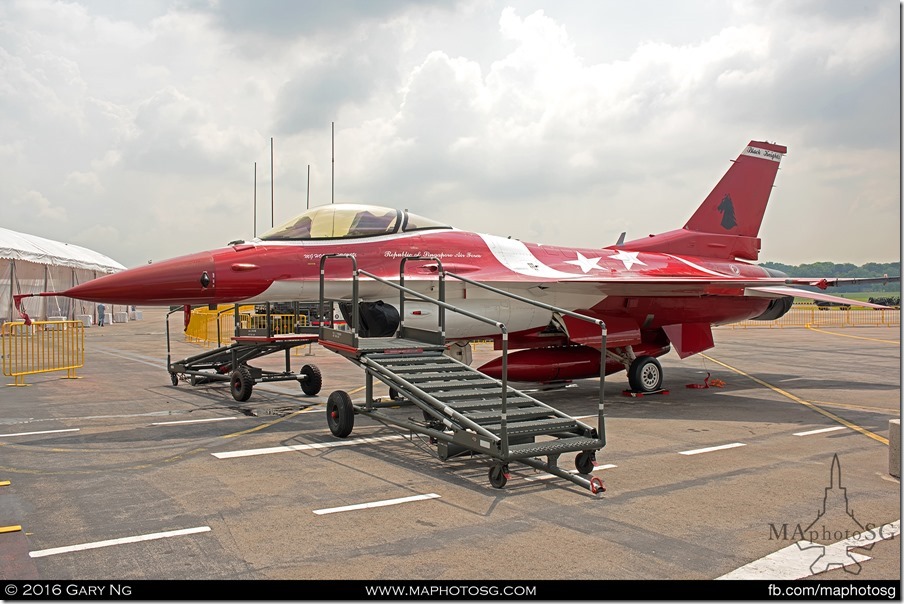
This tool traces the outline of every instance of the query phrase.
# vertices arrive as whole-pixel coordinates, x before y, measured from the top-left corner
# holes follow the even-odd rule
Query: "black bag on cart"
[[[359,315],[360,323],[358,334],[362,337],[389,337],[394,335],[400,324],[400,316],[397,308],[380,300],[375,302],[359,302]],[[343,318],[350,327],[352,323],[351,303],[343,302],[338,305]]]

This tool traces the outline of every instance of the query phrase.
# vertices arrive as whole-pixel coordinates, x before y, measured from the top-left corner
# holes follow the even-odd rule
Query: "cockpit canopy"
[[[327,239],[371,237],[402,232],[430,229],[449,229],[453,227],[417,215],[407,211],[376,206],[356,204],[331,204],[310,209],[260,236],[263,241]]]

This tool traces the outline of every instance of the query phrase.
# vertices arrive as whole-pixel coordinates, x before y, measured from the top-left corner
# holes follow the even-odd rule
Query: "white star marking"
[[[634,264],[639,264],[645,266],[647,265],[637,258],[639,252],[635,252],[619,251],[616,255],[610,256],[608,258],[619,260],[623,262],[626,270],[630,270]]]
[[[576,260],[565,261],[565,263],[572,264],[580,267],[583,272],[587,273],[594,268],[602,270],[598,263],[601,257],[591,258],[586,258],[578,251]]]

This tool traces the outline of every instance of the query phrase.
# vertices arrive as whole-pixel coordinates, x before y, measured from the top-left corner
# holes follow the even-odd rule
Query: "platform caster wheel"
[[[327,421],[331,432],[336,437],[343,438],[349,435],[352,431],[354,423],[354,408],[352,404],[350,396],[344,391],[338,390],[331,393],[328,398],[326,408]]]
[[[508,465],[497,464],[492,466],[491,466],[488,473],[490,482],[493,487],[499,489],[503,488],[506,485],[509,475]]]
[[[634,392],[653,392],[661,389],[663,380],[663,373],[660,363],[653,356],[642,356],[635,359],[631,364],[628,370],[629,385]]]
[[[239,366],[232,374],[230,381],[230,387],[232,395],[236,401],[243,402],[247,401],[251,397],[254,382],[250,371],[247,366]]]
[[[402,398],[399,393],[395,388],[391,387],[389,389],[388,395],[390,400],[396,401],[401,399]]]
[[[575,461],[575,466],[578,472],[582,474],[590,474],[596,466],[595,461],[595,451],[583,451],[576,456]]]
[[[173,386],[178,386],[179,379],[177,374],[175,372],[171,372],[173,373],[170,373],[171,381]]]
[[[300,386],[304,393],[308,395],[315,395],[319,393],[322,387],[322,376],[319,368],[313,365],[304,365],[299,372],[303,379],[299,379]]]
[[[606,488],[602,480],[597,477],[590,478],[590,489],[592,494],[598,494],[606,491]]]

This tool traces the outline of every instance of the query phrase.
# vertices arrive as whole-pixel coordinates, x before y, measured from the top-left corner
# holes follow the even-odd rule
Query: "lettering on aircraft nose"
[[[205,290],[209,285],[210,285],[211,281],[210,277],[206,271],[204,272],[203,272],[200,278],[200,283]]]

